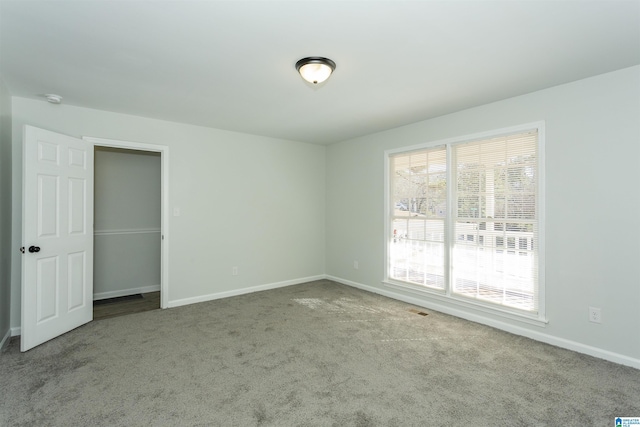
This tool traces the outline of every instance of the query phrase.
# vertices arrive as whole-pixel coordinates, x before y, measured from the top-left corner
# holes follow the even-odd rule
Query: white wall
[[[11,239],[11,150],[12,146],[11,139],[11,97],[2,79],[0,79],[0,347],[8,341],[10,322],[10,297],[11,285],[10,262],[12,250]]]
[[[327,151],[327,208],[326,273],[343,281],[390,295],[391,289],[382,284],[384,260],[384,237],[383,176],[384,150],[487,131],[542,120],[546,121],[546,300],[548,324],[543,328],[445,304],[439,305],[441,309],[508,330],[559,345],[640,367],[640,222],[638,218],[640,205],[640,67],[634,67],[587,79],[333,145]],[[435,308],[435,302],[427,297],[394,290],[392,295]],[[587,322],[588,306],[601,307],[603,324]],[[359,260],[359,271],[353,268],[353,260]]]
[[[40,101],[13,97],[13,230],[21,230],[22,141],[23,125],[28,124],[75,137],[88,136],[165,145],[169,147],[169,205],[181,208],[181,217],[169,216],[169,303],[189,302],[201,297],[246,289],[256,286],[301,280],[322,275],[324,270],[325,147],[321,146],[237,133],[70,106],[65,104],[55,105]],[[17,250],[12,259],[12,328],[20,326],[20,260]],[[14,237],[14,246],[19,247],[21,238],[19,234]],[[240,268],[237,276],[231,276],[232,266]]]
[[[101,147],[96,147],[94,161],[94,300],[151,291],[160,289],[161,253],[161,159],[159,153]]]

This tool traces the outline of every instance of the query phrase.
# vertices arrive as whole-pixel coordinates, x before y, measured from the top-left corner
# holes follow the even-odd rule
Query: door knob
[[[40,247],[36,246],[30,246],[28,249],[29,252],[32,253],[36,253],[40,251]]]

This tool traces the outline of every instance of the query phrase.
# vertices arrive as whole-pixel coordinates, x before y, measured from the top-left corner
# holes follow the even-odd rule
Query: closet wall
[[[95,153],[94,232],[94,299],[101,299],[160,290],[161,200],[161,171],[160,154],[156,153],[100,147],[96,147]]]

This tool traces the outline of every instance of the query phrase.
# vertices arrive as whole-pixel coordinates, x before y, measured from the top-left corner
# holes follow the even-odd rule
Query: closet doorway
[[[94,320],[162,308],[163,249],[163,152],[131,149],[98,144],[94,141],[94,258],[93,293],[94,304],[93,315]]]

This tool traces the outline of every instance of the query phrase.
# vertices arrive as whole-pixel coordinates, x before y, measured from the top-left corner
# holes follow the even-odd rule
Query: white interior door
[[[25,351],[88,322],[92,320],[93,308],[93,145],[83,140],[25,125],[23,148],[23,239],[24,251],[22,266],[22,312],[21,351]]]

